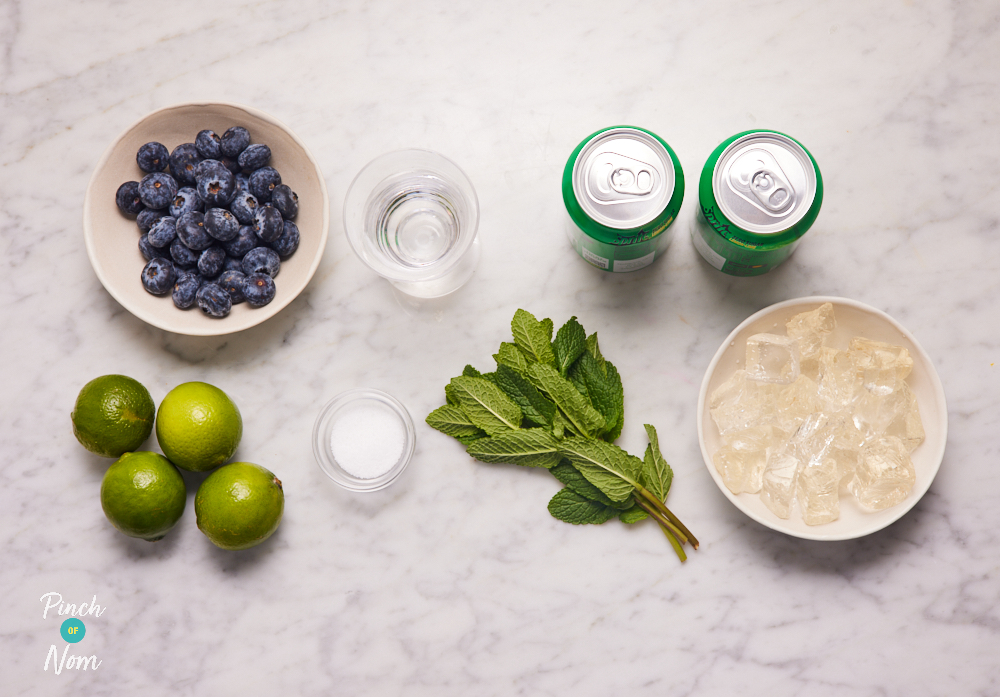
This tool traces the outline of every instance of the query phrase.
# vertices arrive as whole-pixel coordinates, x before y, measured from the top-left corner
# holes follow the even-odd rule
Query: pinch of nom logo
[[[88,656],[69,654],[70,645],[81,642],[86,634],[86,627],[80,617],[99,617],[108,609],[97,604],[96,594],[91,601],[78,604],[64,603],[61,594],[52,591],[41,596],[40,600],[43,604],[43,620],[47,619],[49,611],[54,610],[53,617],[68,616],[61,624],[59,629],[61,637],[66,643],[60,656],[56,643],[51,645],[46,656],[43,670],[47,672],[51,661],[54,674],[59,676],[64,668],[79,670],[96,670],[103,663],[94,655]]]

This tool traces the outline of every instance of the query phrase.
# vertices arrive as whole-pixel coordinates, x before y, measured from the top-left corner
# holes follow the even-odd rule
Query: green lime
[[[206,478],[198,489],[195,499],[195,512],[199,529],[218,547],[229,550],[247,549],[264,541],[277,529],[283,513],[284,497],[281,481],[265,468],[251,463],[235,462],[221,467]]]
[[[130,452],[121,456],[106,472],[101,487],[101,503],[107,518],[118,530],[127,535],[153,541],[161,539],[176,523],[183,513],[186,502],[185,483],[178,469],[163,456],[152,452]]]
[[[138,449],[148,437],[153,427],[156,407],[150,394],[144,386],[132,378],[121,375],[105,375],[88,382],[80,391],[71,415],[74,433],[79,442],[89,451],[107,457],[118,457],[125,453]]]
[[[156,433],[159,444],[167,458],[180,468],[192,471],[208,471],[224,463],[234,455],[240,442],[243,428],[241,415],[236,405],[221,389],[202,382],[190,382],[179,385],[169,392],[161,402],[156,418]]]

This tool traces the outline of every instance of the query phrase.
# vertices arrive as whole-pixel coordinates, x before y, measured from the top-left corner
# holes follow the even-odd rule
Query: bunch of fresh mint
[[[444,388],[447,404],[431,412],[425,421],[432,427],[462,442],[470,456],[487,463],[508,463],[548,469],[564,486],[550,501],[547,508],[555,518],[574,524],[601,524],[615,517],[630,525],[651,516],[659,524],[682,562],[687,558],[681,545],[689,541],[696,550],[699,542],[664,504],[672,479],[672,470],[660,452],[656,430],[650,425],[644,426],[650,441],[642,461],[613,444],[624,424],[623,389],[618,371],[600,352],[596,333],[588,335],[574,316],[553,336],[554,325],[551,319],[538,320],[530,313],[519,308],[511,323],[514,343],[503,342],[495,355],[497,370],[483,374],[470,365]]]

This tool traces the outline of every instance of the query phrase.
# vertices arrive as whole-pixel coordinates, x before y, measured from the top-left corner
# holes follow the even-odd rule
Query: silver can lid
[[[633,128],[615,128],[598,134],[583,147],[574,164],[572,181],[574,194],[586,215],[602,225],[616,229],[630,229],[639,227],[652,221],[663,212],[671,198],[675,184],[674,166],[668,152],[658,140],[649,134]]]
[[[777,233],[786,230],[803,218],[811,206],[817,190],[817,176],[812,160],[802,146],[788,137],[774,133],[752,133],[735,141],[723,151],[716,164],[713,176],[713,187],[717,203],[725,216],[741,228],[759,234]]]

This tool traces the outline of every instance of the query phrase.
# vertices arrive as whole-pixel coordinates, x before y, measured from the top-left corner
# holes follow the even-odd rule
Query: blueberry
[[[202,252],[198,260],[197,267],[200,274],[206,278],[213,278],[218,275],[222,271],[226,256],[225,251],[217,245],[213,245]]]
[[[170,216],[162,216],[156,223],[147,234],[148,242],[153,246],[159,248],[168,247],[177,236],[176,229],[177,219]]]
[[[169,255],[176,265],[182,268],[192,268],[197,264],[200,254],[196,251],[190,249],[178,238],[173,241],[169,248]]]
[[[199,288],[196,293],[196,301],[199,308],[208,315],[214,317],[224,317],[229,314],[232,306],[232,301],[229,293],[214,283],[206,283]]]
[[[290,187],[284,184],[280,184],[275,186],[272,192],[271,201],[276,208],[281,212],[282,216],[285,220],[292,220],[296,217],[298,210],[298,197],[296,193],[292,191]]]
[[[237,270],[224,270],[216,280],[216,284],[229,293],[233,304],[237,304],[245,300],[243,290],[245,279],[245,275]]]
[[[143,210],[144,205],[139,194],[139,183],[134,181],[128,181],[120,185],[116,192],[116,204],[121,211],[128,215],[135,215]]]
[[[183,244],[192,250],[199,251],[206,249],[214,243],[214,239],[209,235],[204,226],[204,214],[197,211],[189,211],[181,216],[177,221],[177,236]]]
[[[156,295],[161,295],[167,293],[171,288],[176,278],[176,271],[173,263],[169,260],[162,258],[154,258],[147,263],[143,269],[141,275],[142,284],[147,291]]]
[[[136,158],[138,166],[145,172],[150,173],[157,172],[161,172],[167,167],[169,159],[169,152],[165,146],[158,142],[149,142],[139,148]]]
[[[178,190],[178,185],[172,176],[163,172],[155,172],[146,175],[139,183],[138,191],[141,199],[146,207],[159,210],[168,208]]]
[[[251,226],[242,226],[239,230],[237,236],[232,240],[222,243],[222,246],[225,250],[228,256],[236,258],[241,260],[246,254],[257,246],[259,241]]]
[[[178,308],[185,309],[190,308],[195,302],[196,293],[202,283],[200,276],[196,273],[186,272],[182,272],[176,278],[172,292],[172,298],[174,303]]]
[[[223,135],[221,139],[221,147],[222,153],[234,158],[250,145],[250,135],[246,128],[236,126],[228,129]]]
[[[300,239],[300,234],[296,225],[291,221],[284,221],[283,226],[283,231],[280,237],[269,244],[272,249],[277,252],[280,257],[286,257],[290,256],[295,252],[299,245]]]
[[[150,209],[144,209],[136,216],[136,221],[139,228],[142,232],[148,232],[159,218],[163,216],[163,212],[161,211]]]
[[[266,144],[251,144],[238,155],[238,163],[241,169],[245,171],[254,171],[268,164],[271,157],[271,150]]]
[[[138,244],[140,251],[146,261],[150,261],[155,258],[170,259],[171,257],[168,250],[155,247],[150,244],[147,237],[147,234],[143,234],[140,238]]]
[[[236,195],[234,175],[225,168],[217,169],[213,169],[211,173],[197,181],[197,191],[199,196],[205,203],[207,207],[228,206]]]
[[[240,172],[241,170],[238,159],[224,155],[220,160],[224,167],[225,167],[234,175]]]
[[[257,247],[246,254],[243,259],[243,272],[248,277],[254,274],[265,274],[273,278],[277,275],[280,269],[280,259],[277,253],[272,249],[265,247]]]
[[[189,211],[202,211],[204,206],[195,189],[190,187],[181,187],[177,192],[168,209],[171,216],[178,218],[183,214]]]
[[[176,181],[180,184],[195,184],[194,167],[203,159],[197,150],[195,144],[191,143],[186,143],[177,146],[171,153],[169,159],[169,166],[170,172]]]
[[[252,274],[246,277],[243,287],[243,294],[248,304],[254,307],[260,307],[265,305],[273,300],[276,290],[275,284],[271,277],[265,274]]]
[[[214,239],[221,241],[228,241],[234,239],[238,234],[240,225],[236,217],[230,211],[223,208],[212,208],[205,212],[205,220],[204,218],[205,229]]]
[[[241,172],[235,175],[237,191],[250,193],[249,184],[249,173]]]
[[[223,273],[230,271],[239,271],[242,275],[242,259],[230,256],[227,254],[223,267]]]
[[[245,225],[253,224],[254,215],[258,207],[257,199],[247,191],[238,191],[230,205],[230,209],[239,222]]]
[[[272,167],[266,166],[256,170],[250,174],[250,191],[258,200],[258,202],[263,203],[270,201],[273,189],[277,186],[281,184],[281,178],[279,173]]]
[[[228,170],[222,162],[217,159],[205,159],[197,164],[194,171],[196,182],[208,176],[219,173],[222,170]]]
[[[199,132],[196,137],[195,142],[195,146],[200,156],[207,159],[219,159],[222,154],[220,145],[222,140],[213,130],[207,129]]]
[[[254,216],[253,229],[260,239],[266,243],[271,243],[280,237],[283,231],[282,218],[280,213],[276,208],[263,206],[258,208]]]

